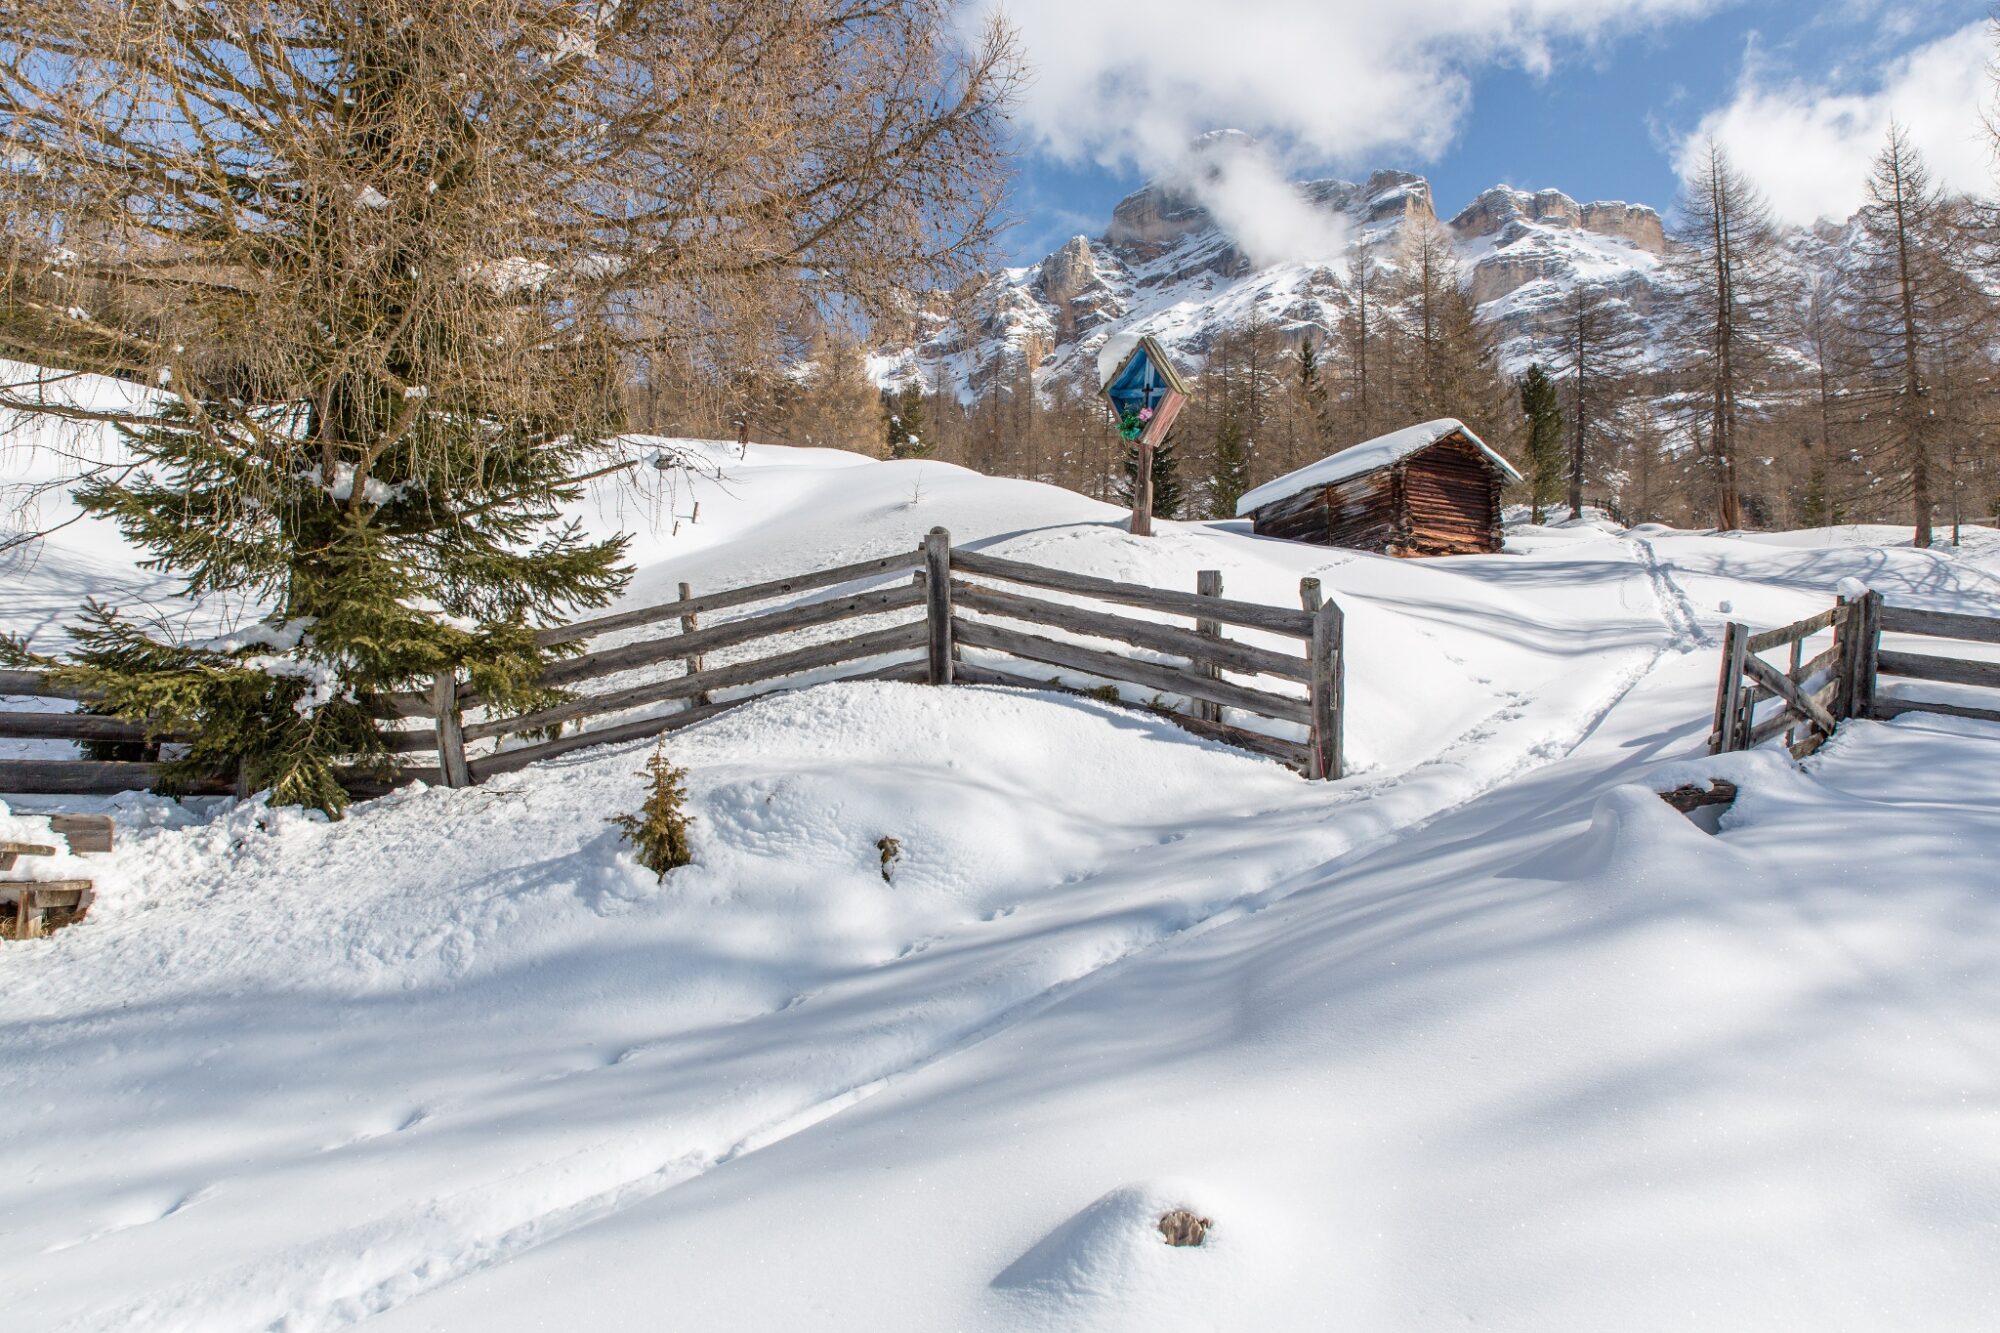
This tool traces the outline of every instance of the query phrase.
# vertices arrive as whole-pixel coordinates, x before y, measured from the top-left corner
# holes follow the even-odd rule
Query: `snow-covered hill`
[[[1255,539],[1239,524],[1169,524],[1140,541],[1105,506],[1041,485],[835,453],[692,443],[710,467],[656,495],[601,494],[581,516],[638,533],[634,601],[910,546],[934,523],[1003,555],[1175,588],[1219,567],[1230,595],[1291,605],[1308,573],[1348,610],[1351,779],[1324,785],[1183,733],[1152,713],[1063,696],[884,684],[835,684],[767,700],[675,735],[670,752],[689,769],[695,864],[655,884],[604,820],[638,804],[644,744],[585,751],[463,791],[407,789],[332,824],[252,802],[192,810],[129,797],[91,920],[37,943],[0,946],[0,1323],[31,1330],[747,1329],[1496,1328],[1983,1329],[2000,1290],[1989,1247],[2000,1182],[2000,896],[1992,880],[2000,728],[1919,719],[1854,725],[1802,771],[1770,754],[1702,759],[1723,619],[1776,623],[1821,608],[1849,575],[1910,603],[2000,612],[2000,533],[1975,528],[1966,549],[1913,552],[1886,528],[1737,537],[1599,525],[1511,529],[1506,555],[1416,562]],[[1745,791],[1711,836],[1646,790],[1714,775]],[[1206,1246],[1169,1250],[1152,1225],[1181,1204],[1215,1221]],[[116,575],[118,558],[85,521],[56,538]],[[903,849],[885,882],[877,840]]]

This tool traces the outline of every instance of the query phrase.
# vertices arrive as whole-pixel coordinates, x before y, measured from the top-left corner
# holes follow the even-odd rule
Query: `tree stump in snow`
[[[1202,1245],[1208,1230],[1213,1225],[1212,1221],[1185,1209],[1175,1209],[1162,1216],[1157,1227],[1168,1245],[1178,1247],[1198,1246]]]

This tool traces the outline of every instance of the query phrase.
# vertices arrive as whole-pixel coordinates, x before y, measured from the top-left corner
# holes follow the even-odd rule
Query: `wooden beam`
[[[928,665],[928,683],[935,685],[950,685],[953,679],[952,640],[952,582],[950,576],[952,551],[949,531],[940,526],[932,528],[925,538],[923,550],[925,582]]]
[[[1755,656],[1745,658],[1744,668],[1749,675],[1771,690],[1792,709],[1829,733],[1837,727],[1837,720],[1813,697],[1807,694],[1783,673]]]
[[[1290,741],[1222,723],[1211,723],[1180,713],[1161,713],[1143,710],[1189,732],[1287,763],[1303,770],[1307,760],[1307,748]],[[1056,681],[1040,680],[981,664],[959,663],[956,673],[957,683],[1059,693],[1079,697],[1091,697],[1089,692]]]
[[[924,601],[923,591],[907,585],[802,604],[708,627],[694,633],[625,644],[555,664],[543,673],[540,684],[558,687],[780,634],[852,618],[907,609]]]
[[[464,727],[467,740],[539,730],[585,717],[752,684],[845,661],[925,647],[928,633],[923,622],[910,623],[707,670],[697,676],[677,677],[594,696],[586,696],[518,717],[490,719]],[[480,771],[475,760],[473,773]]]
[[[2000,708],[1988,709],[1918,700],[1893,698],[1877,700],[1873,705],[1870,716],[1880,720],[1887,720],[1910,712],[1922,712],[1985,721],[2000,722]]]
[[[999,591],[981,585],[954,581],[955,605],[968,610],[1062,629],[1081,635],[1118,641],[1247,674],[1264,674],[1304,684],[1309,676],[1307,660],[1231,640],[1204,638],[1196,631],[1118,616],[1088,608]]]
[[[147,729],[141,724],[115,717],[87,713],[23,712],[0,712],[0,737],[11,738],[144,743],[149,739]]]
[[[1883,650],[1878,655],[1879,674],[1973,686],[2000,688],[2000,662],[1969,660]]]
[[[1221,598],[1223,591],[1223,579],[1221,570],[1199,570],[1196,579],[1196,593],[1198,597]],[[1201,637],[1220,641],[1222,632],[1221,622],[1209,619],[1197,619],[1193,633]],[[1198,716],[1204,721],[1219,724],[1222,720],[1222,710],[1220,705],[1204,700],[1197,703]],[[1212,679],[1221,680],[1221,669],[1212,664],[1212,659],[1204,663],[1197,663],[1199,669]]]
[[[90,692],[56,685],[49,681],[44,672],[31,669],[0,669],[0,695],[13,695],[86,701],[94,697]]]
[[[670,602],[538,631],[537,644],[549,645],[677,618],[683,615],[698,615],[903,570],[917,566],[919,556],[913,549],[897,553],[710,594],[682,603]]]
[[[685,636],[694,635],[699,629],[698,613],[684,609],[680,619],[681,632]],[[683,670],[685,675],[695,675],[704,670],[704,657],[698,653],[683,659]],[[679,582],[678,587],[678,599],[684,606],[694,600],[689,582]],[[693,702],[695,706],[705,706],[713,701],[707,694],[694,696]]]
[[[1327,601],[1314,613],[1314,630],[1310,651],[1311,670],[1310,693],[1310,753],[1308,777],[1331,781],[1343,776],[1344,616],[1337,602]]]
[[[2000,617],[1995,617],[1933,611],[1883,605],[1878,610],[1879,631],[1906,633],[1990,643],[2000,643]]]
[[[434,676],[432,693],[433,717],[443,785],[451,789],[472,785],[464,747],[465,743],[457,699],[458,686],[454,673],[447,671]]]
[[[1221,598],[1203,598],[1187,593],[1151,588],[1057,570],[958,548],[953,554],[954,566],[964,573],[1141,607],[1194,620],[1210,619],[1305,640],[1312,636],[1312,618],[1302,612]]]
[[[1126,682],[1160,691],[1218,703],[1279,720],[1310,726],[1310,712],[1306,701],[1264,692],[1224,681],[1214,681],[1190,667],[1153,663],[1066,643],[980,621],[958,620],[955,625],[955,640],[969,647],[980,647],[1094,676],[1112,682]]]
[[[106,815],[54,814],[48,817],[52,833],[65,838],[73,854],[107,853],[114,849],[115,827],[113,817]]]
[[[1726,623],[1721,666],[1709,748],[1711,754],[1730,752],[1738,748],[1735,743],[1735,725],[1739,711],[1738,706],[1744,662],[1747,654],[1747,627],[1733,621]]]
[[[1803,639],[1834,626],[1843,618],[1843,609],[1837,606],[1794,623],[1754,634],[1749,637],[1747,651],[1754,654],[1766,651],[1784,644]]]

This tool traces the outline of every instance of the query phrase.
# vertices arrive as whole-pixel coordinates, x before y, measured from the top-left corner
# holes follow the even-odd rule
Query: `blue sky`
[[[1676,190],[1676,156],[1688,142],[1715,133],[1793,221],[1850,210],[1889,115],[1913,127],[1943,176],[1966,189],[1989,188],[1992,173],[1977,117],[1992,47],[1981,0],[1763,0],[1461,0],[1455,5],[1406,0],[1407,23],[1368,17],[1386,6],[1331,0],[1292,6],[1281,0],[1065,0],[1010,0],[1000,6],[1017,25],[1034,78],[1021,110],[1019,171],[1011,201],[1020,222],[1007,243],[1015,262],[1033,262],[1076,232],[1098,233],[1116,201],[1172,162],[1173,146],[1195,130],[1233,125],[1258,134],[1281,156],[1287,174],[1360,176],[1387,165],[1425,173],[1446,216],[1495,183],[1669,206]],[[1090,40],[1147,22],[1150,14],[1184,36],[1118,50]]]

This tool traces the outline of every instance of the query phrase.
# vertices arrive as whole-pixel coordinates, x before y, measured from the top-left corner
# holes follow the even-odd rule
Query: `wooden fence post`
[[[950,685],[953,678],[950,581],[951,538],[948,531],[940,526],[929,530],[924,543],[924,562],[928,628],[928,682],[934,685]]]
[[[1300,580],[1299,590],[1302,609],[1308,614],[1316,614],[1323,602],[1322,586],[1319,578],[1305,577]]]
[[[683,659],[684,673],[690,676],[699,673],[705,668],[702,655],[696,654]],[[683,634],[693,634],[698,628],[698,616],[692,613],[683,613],[679,619]],[[709,692],[703,691],[693,697],[689,706],[706,706],[714,702]],[[681,602],[692,601],[691,585],[681,581],[678,585],[678,595]]]
[[[1223,592],[1222,572],[1218,570],[1202,570],[1197,572],[1197,595],[1220,598]],[[1207,721],[1222,722],[1222,706],[1208,701],[1197,701],[1197,715]],[[1197,618],[1195,625],[1196,633],[1213,638],[1221,638],[1221,622]],[[1221,668],[1210,664],[1198,664],[1201,673],[1212,679],[1220,680],[1222,676]]]
[[[1870,591],[1857,604],[1862,627],[1856,638],[1856,682],[1855,715],[1865,718],[1874,716],[1879,668],[1879,655],[1883,599],[1881,593]]]
[[[1308,777],[1329,781],[1341,778],[1343,770],[1344,617],[1337,603],[1326,601],[1315,610],[1310,651],[1310,699],[1311,733]]]
[[[1725,628],[1722,668],[1709,753],[1726,753],[1741,748],[1737,743],[1744,694],[1742,683],[1749,633],[1747,626],[1729,621]]]
[[[458,689],[455,673],[445,672],[434,677],[432,700],[436,726],[436,736],[442,781],[446,787],[458,788],[472,785],[465,753],[463,732],[458,706]]]

